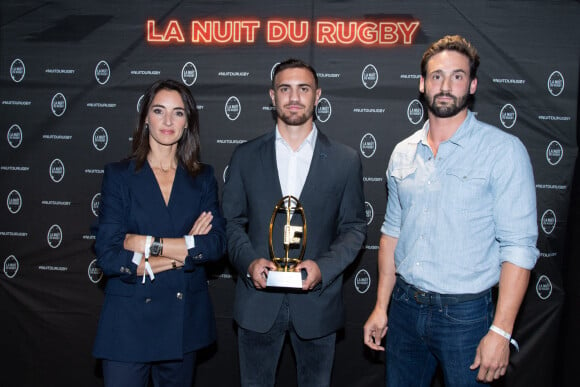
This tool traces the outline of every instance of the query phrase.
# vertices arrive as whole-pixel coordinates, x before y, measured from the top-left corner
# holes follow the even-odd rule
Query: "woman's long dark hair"
[[[153,99],[160,90],[171,90],[179,93],[184,104],[187,120],[187,126],[177,144],[177,150],[176,155],[179,163],[187,170],[190,175],[195,176],[199,173],[202,167],[200,160],[199,116],[195,100],[188,88],[183,84],[174,80],[169,79],[167,80],[160,80],[152,84],[143,96],[141,104],[138,125],[134,132],[133,136],[132,151],[131,158],[136,161],[136,169],[140,170],[146,161],[150,151],[149,136],[149,126],[145,124]]]

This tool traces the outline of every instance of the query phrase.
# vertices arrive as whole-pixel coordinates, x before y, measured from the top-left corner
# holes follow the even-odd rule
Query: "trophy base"
[[[287,272],[271,270],[268,272],[267,283],[267,287],[299,288],[300,290],[302,287],[302,272]]]

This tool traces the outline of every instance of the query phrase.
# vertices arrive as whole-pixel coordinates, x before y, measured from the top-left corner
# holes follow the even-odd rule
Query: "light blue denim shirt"
[[[536,245],[538,231],[536,209],[535,187],[531,163],[526,149],[518,138],[477,120],[471,111],[467,118],[450,139],[440,144],[435,158],[427,142],[429,123],[396,146],[392,154],[387,171],[388,195],[387,208],[381,233],[398,238],[395,254],[396,270],[406,281],[424,290],[448,294],[477,293],[498,284],[502,262],[507,261],[527,269],[533,268],[539,255]]]

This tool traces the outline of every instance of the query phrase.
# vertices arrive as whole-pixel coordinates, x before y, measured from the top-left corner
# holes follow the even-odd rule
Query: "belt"
[[[478,293],[458,294],[443,294],[432,292],[422,290],[404,281],[401,277],[397,276],[396,283],[409,297],[414,299],[418,304],[433,305],[450,305],[475,300],[487,295],[491,295],[491,288]]]

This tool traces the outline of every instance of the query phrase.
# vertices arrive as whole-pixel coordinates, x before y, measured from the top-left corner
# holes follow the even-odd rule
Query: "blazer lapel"
[[[327,163],[328,156],[330,149],[330,144],[328,139],[318,128],[318,133],[316,142],[309,171],[301,194],[301,198],[306,198],[311,195],[317,195],[316,191],[319,184],[317,184],[320,180],[324,180],[325,172],[328,168]]]
[[[268,192],[274,193],[277,197],[282,198],[282,189],[280,184],[280,180],[277,167],[275,148],[276,147],[275,140],[275,133],[272,133],[272,135],[267,137],[261,146],[261,151],[259,152],[261,159],[262,170],[264,171],[265,179],[264,185],[271,181],[271,187],[266,187]]]

